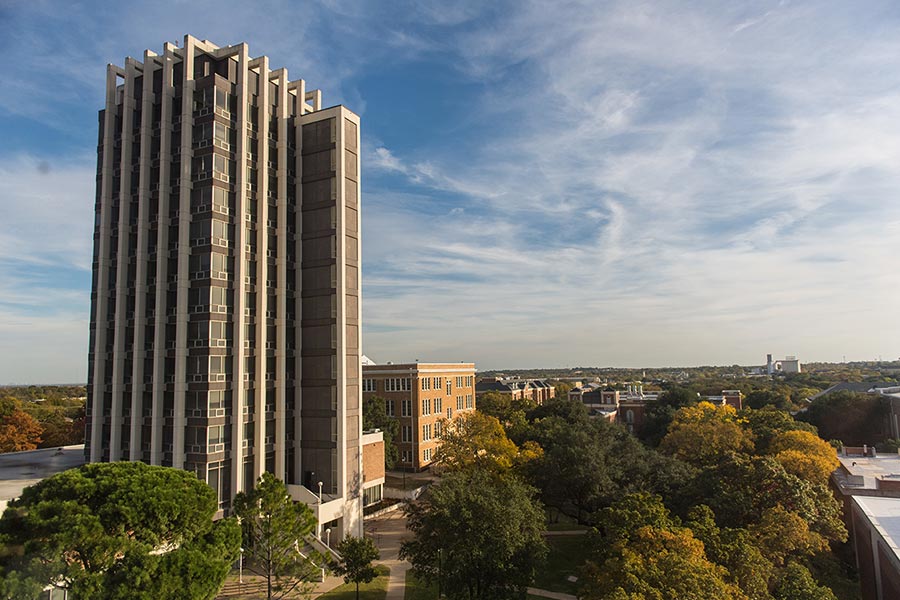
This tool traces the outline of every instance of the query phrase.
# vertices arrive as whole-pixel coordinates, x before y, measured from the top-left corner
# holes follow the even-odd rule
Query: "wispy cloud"
[[[494,219],[497,227],[519,229],[518,235],[486,241],[469,236],[461,221],[446,227],[454,248],[465,239],[480,251],[440,260],[443,251],[420,239],[417,273],[436,265],[462,282],[443,284],[441,297],[422,302],[419,288],[406,297],[387,296],[383,303],[422,308],[418,325],[445,339],[459,339],[471,305],[443,300],[476,296],[496,314],[539,314],[517,322],[518,332],[499,325],[471,331],[479,349],[487,338],[528,339],[546,348],[547,332],[559,332],[546,359],[540,352],[484,350],[484,362],[492,366],[554,362],[552,357],[588,357],[611,364],[653,364],[753,360],[768,348],[819,358],[899,352],[885,334],[873,339],[862,332],[875,329],[900,334],[900,323],[887,312],[870,312],[885,301],[861,302],[859,289],[895,290],[887,269],[900,244],[890,233],[900,222],[900,203],[895,202],[900,121],[894,91],[899,80],[885,81],[884,65],[897,25],[895,20],[874,39],[863,32],[866,24],[825,3],[777,4],[755,16],[716,8],[664,3],[564,4],[550,16],[536,4],[526,4],[504,21],[465,32],[457,49],[469,76],[492,83],[481,107],[485,124],[494,123],[489,139],[472,135],[470,153],[436,151],[429,180],[399,168],[412,182],[442,193],[453,189],[464,203],[478,196],[487,203],[478,214]],[[412,334],[370,336],[367,347],[386,346],[399,354],[415,341]],[[622,341],[599,351],[583,330]],[[467,184],[468,191],[438,185],[442,170]],[[461,278],[465,272],[492,275],[474,284]],[[388,319],[410,312],[383,309]]]
[[[264,10],[237,3],[227,11],[210,11],[207,3],[185,5],[177,17],[163,5],[136,3],[115,14],[97,14],[82,6],[62,15],[51,2],[20,5],[6,22],[11,69],[0,92],[0,112],[84,139],[82,155],[90,157],[102,91],[103,65],[191,33],[222,44],[242,40],[324,91],[327,104],[344,101],[363,115],[365,351],[376,359],[475,360],[483,367],[595,364],[641,365],[760,361],[765,352],[798,354],[807,360],[900,355],[893,266],[900,251],[900,92],[900,15],[888,0],[870,2],[865,11],[836,0],[739,3],[609,2],[534,2],[469,3],[409,2],[386,7],[365,2],[277,3]],[[84,279],[89,262],[93,164],[89,158],[72,160],[48,147],[0,157],[0,193],[14,218],[0,236],[0,322],[21,332],[26,321],[64,329],[87,305],[67,293],[87,284],[46,284],[65,269]],[[22,307],[56,290],[61,301],[32,311]],[[36,75],[50,69],[59,77],[52,90]],[[118,19],[138,21],[144,28],[120,28]],[[53,167],[48,174],[37,169],[42,160]]]

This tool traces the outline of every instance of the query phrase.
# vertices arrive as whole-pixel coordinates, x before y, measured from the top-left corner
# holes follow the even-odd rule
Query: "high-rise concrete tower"
[[[187,35],[181,48],[167,42],[161,55],[146,50],[142,61],[126,58],[124,67],[107,67],[106,105],[99,118],[86,444],[88,461],[139,461],[191,470],[216,490],[225,513],[235,493],[248,489],[265,470],[286,481],[293,496],[314,506],[321,524],[337,528],[336,534],[361,533],[360,497],[361,441],[360,372],[359,117],[342,106],[322,108],[320,91],[307,91],[304,80],[289,80],[286,69],[270,69],[268,57],[251,58],[246,43],[223,48]]]

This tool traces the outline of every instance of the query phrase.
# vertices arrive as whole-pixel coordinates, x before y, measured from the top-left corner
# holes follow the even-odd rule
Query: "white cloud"
[[[866,11],[832,0],[746,4],[594,2],[479,4],[411,3],[388,9],[363,2],[281,3],[264,12],[240,2],[211,14],[207,4],[187,5],[177,19],[163,5],[130,5],[125,14],[95,14],[89,7],[58,15],[53,5],[36,3],[17,24],[8,47],[30,49],[9,58],[13,68],[0,95],[0,108],[64,130],[72,127],[59,104],[100,106],[104,65],[190,32],[221,44],[243,40],[325,93],[327,104],[344,100],[377,111],[380,131],[364,128],[364,264],[366,352],[379,359],[477,360],[482,367],[594,364],[686,364],[760,361],[766,351],[800,354],[803,359],[900,355],[900,320],[894,318],[892,269],[900,250],[900,173],[899,27],[888,2],[872,2]],[[0,230],[0,328],[31,344],[24,322],[42,331],[73,331],[88,302],[42,280],[22,280],[26,264],[44,277],[62,268],[86,275],[89,264],[94,162],[45,159],[52,168],[46,175],[36,170],[41,158],[18,156],[0,162],[0,193],[15,223]],[[390,93],[419,95],[430,102],[426,80],[399,87],[408,65],[454,76],[455,102],[465,107],[452,131],[388,132],[407,125],[408,102],[392,105]],[[391,92],[372,93],[370,74],[387,75]],[[140,13],[146,26],[138,32],[113,26]],[[33,76],[52,68],[60,84],[49,89]],[[78,336],[67,338],[80,365]]]
[[[900,77],[886,74],[883,61],[897,62],[896,22],[874,38],[843,23],[823,5],[775,6],[757,16],[700,6],[688,11],[682,3],[586,5],[568,2],[550,14],[530,2],[501,22],[466,33],[457,47],[465,73],[491,84],[479,108],[485,123],[494,122],[490,141],[475,137],[471,151],[430,153],[428,170],[399,169],[412,183],[486,203],[477,214],[513,234],[484,239],[476,235],[477,221],[449,220],[444,227],[427,227],[427,215],[409,218],[416,256],[366,254],[376,270],[396,264],[395,277],[375,277],[386,294],[369,303],[368,322],[377,328],[418,313],[407,332],[373,332],[367,339],[367,351],[398,352],[418,344],[423,329],[449,347],[469,347],[483,366],[546,365],[570,356],[573,363],[656,364],[753,361],[774,345],[807,358],[838,358],[841,354],[897,356],[900,324],[884,299],[896,292],[888,268],[899,252],[900,203],[896,202],[900,110],[893,91]],[[386,293],[411,272],[426,279],[408,292]],[[443,272],[447,276],[436,289],[427,286]],[[445,172],[466,185],[446,185]],[[385,200],[368,210],[385,211]]]

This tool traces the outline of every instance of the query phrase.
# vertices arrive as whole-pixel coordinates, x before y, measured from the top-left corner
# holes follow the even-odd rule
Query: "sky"
[[[323,105],[344,104],[362,118],[363,351],[375,361],[474,361],[479,369],[594,366],[760,365],[768,353],[814,361],[897,359],[900,347],[900,4],[895,1],[690,1],[484,2],[416,1],[120,2],[3,0],[0,4],[0,137],[0,383],[80,382],[86,379],[97,116],[103,102],[105,67],[190,34],[221,46],[247,41],[252,56],[268,55],[271,64],[323,91]]]

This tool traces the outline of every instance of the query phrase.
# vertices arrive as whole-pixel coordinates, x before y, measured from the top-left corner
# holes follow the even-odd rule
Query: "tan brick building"
[[[455,419],[461,413],[475,410],[475,363],[410,363],[403,364],[363,365],[363,399],[377,396],[385,399],[387,414],[399,420],[400,428],[398,437],[395,441],[399,452],[398,469],[419,471],[428,468],[439,445],[439,439],[446,420]]]

